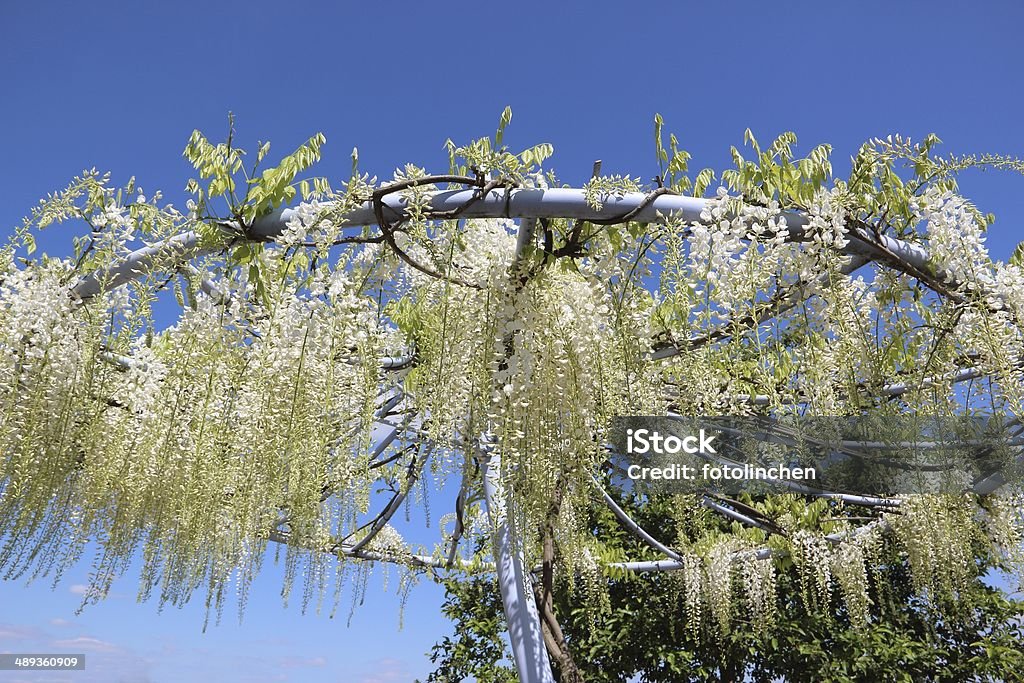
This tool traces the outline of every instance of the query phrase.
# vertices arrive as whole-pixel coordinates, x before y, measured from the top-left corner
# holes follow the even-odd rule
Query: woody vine
[[[997,476],[966,483],[962,494],[894,499],[822,491],[739,499],[681,494],[672,500],[678,515],[717,514],[728,524],[680,527],[674,538],[640,527],[607,491],[609,420],[618,415],[962,415],[980,412],[1022,416],[1024,273],[1018,251],[1008,263],[990,259],[984,240],[993,219],[957,193],[956,174],[971,167],[1024,169],[1021,161],[999,156],[939,156],[934,135],[918,143],[897,136],[867,141],[854,156],[849,178],[834,177],[828,144],[797,158],[795,135],[784,134],[763,149],[749,131],[730,171],[689,173],[689,156],[655,119],[658,175],[653,182],[596,173],[581,189],[565,188],[544,165],[554,150],[544,143],[514,154],[502,143],[508,109],[495,136],[459,146],[449,141],[450,169],[438,176],[409,164],[383,183],[360,172],[354,151],[350,177],[339,184],[308,175],[325,141],[319,134],[269,169],[266,143],[250,158],[231,138],[216,145],[196,131],[184,151],[196,172],[184,210],[90,170],[39,203],[0,254],[0,570],[5,578],[59,576],[94,543],[97,549],[87,601],[99,600],[133,559],[143,563],[139,598],[180,605],[200,590],[215,615],[233,593],[240,607],[271,543],[283,543],[287,596],[298,585],[304,606],[337,605],[342,585],[376,561],[399,566],[404,586],[422,577],[523,570],[507,589],[529,595],[537,638],[565,681],[578,674],[551,599],[553,582],[568,581],[582,598],[600,605],[600,576],[652,570],[678,572],[688,622],[695,628],[735,629],[738,609],[757,615],[750,628],[771,629],[777,573],[796,571],[822,602],[836,601],[866,624],[874,566],[890,550],[909,562],[916,588],[938,603],[954,605],[978,546],[1000,567],[1021,570],[1020,485]],[[437,522],[437,544],[414,548],[390,522],[410,497],[426,505],[430,488],[460,481],[458,494]],[[644,548],[628,558],[590,533],[587,511],[605,504]],[[85,228],[69,257],[38,256],[35,236],[62,222]],[[162,301],[177,301],[176,320],[163,326]]]

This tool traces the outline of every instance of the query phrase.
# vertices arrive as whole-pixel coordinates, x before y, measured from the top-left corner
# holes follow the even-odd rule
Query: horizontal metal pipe
[[[550,189],[497,189],[480,198],[477,190],[449,190],[430,193],[426,211],[438,214],[460,210],[459,218],[567,218],[601,220],[621,216],[636,210],[646,199],[647,195],[639,192],[600,196],[598,209],[590,206],[585,190],[570,188]],[[707,199],[663,194],[641,210],[632,220],[639,222],[660,222],[669,216],[689,222],[700,221],[700,215],[707,205]],[[297,215],[296,209],[282,207],[254,221],[249,233],[254,238],[275,239]],[[336,227],[347,228],[375,225],[377,221],[372,203],[367,201],[358,208],[335,220]],[[407,200],[398,193],[382,198],[384,218],[393,222],[407,217]],[[797,229],[807,223],[806,219],[796,214],[788,214],[787,224]]]
[[[712,200],[665,194],[648,202],[648,195],[640,192],[602,195],[594,208],[586,191],[575,188],[549,189],[498,189],[479,197],[477,190],[456,190],[438,191],[427,195],[427,214],[438,214],[460,210],[459,218],[569,218],[589,220],[605,220],[636,212],[631,220],[638,222],[664,222],[670,219],[686,222],[703,222],[701,215]],[[183,259],[212,251],[219,247],[200,246],[202,242],[198,233],[191,230],[128,254],[124,261],[104,271],[87,276],[74,287],[73,293],[83,300],[98,293],[104,283],[110,289],[144,274],[158,259],[177,255]],[[928,270],[929,253],[919,246],[887,236],[866,235],[860,228],[852,227],[849,231],[851,238],[843,251],[852,255],[875,259],[892,254],[919,270]],[[241,235],[254,240],[273,240],[285,230],[289,221],[297,217],[297,209],[281,207],[255,220],[247,230],[232,231],[231,236],[236,239]],[[373,205],[370,201],[334,221],[341,229],[374,225],[378,222]],[[399,192],[382,198],[384,217],[391,222],[407,218],[407,201]],[[781,214],[789,229],[799,236],[809,219],[792,211]],[[872,245],[872,241],[878,242],[882,248]],[[224,226],[227,240],[229,226]]]
[[[637,572],[675,571],[686,568],[685,562],[672,560],[658,560],[656,561],[637,561],[609,563],[607,567]],[[889,524],[883,517],[848,532],[837,532],[822,537],[831,544],[836,545],[846,540],[853,539],[876,530],[885,531],[889,529]],[[766,560],[776,556],[781,557],[787,555],[787,551],[775,550],[768,548],[757,548],[733,553],[731,560],[735,563],[749,559],[758,560]]]
[[[104,288],[108,290],[117,288],[146,274],[158,260],[175,257],[186,260],[211,249],[203,250],[198,246],[203,242],[198,232],[189,231],[165,239],[134,251],[127,255],[124,260],[106,269],[92,273],[82,278],[71,290],[73,296],[82,300],[88,299],[100,293]]]

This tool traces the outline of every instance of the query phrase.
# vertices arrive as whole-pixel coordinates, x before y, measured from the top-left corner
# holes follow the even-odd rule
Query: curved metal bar
[[[108,351],[102,351],[96,356],[101,360],[109,364],[116,366],[118,370],[126,371],[132,369],[137,369],[144,372],[147,369],[145,364],[129,356]]]
[[[352,544],[349,549],[351,553],[356,553],[365,548],[388,523],[402,504],[417,481],[428,458],[433,446],[428,442],[426,445],[424,454],[418,459],[414,456],[408,467],[405,486],[393,496],[386,507],[373,522],[365,535],[358,541]]]
[[[396,555],[389,555],[373,551],[361,550],[353,552],[348,546],[340,545],[333,550],[329,547],[320,548],[319,551],[334,554],[340,553],[346,557],[369,561],[377,561],[408,566],[438,569],[450,569],[445,560],[422,554]],[[471,562],[456,558],[455,568],[464,571],[483,571],[492,572],[496,569],[493,564],[485,561],[479,562]],[[294,542],[289,532],[280,530],[272,530],[266,539],[270,541],[286,545],[309,548],[305,546],[299,546]]]
[[[607,223],[609,218],[651,223],[672,219],[687,222],[703,222],[701,215],[709,203],[708,199],[667,194],[652,197],[652,193],[633,192],[599,197],[595,209],[585,190],[573,188],[530,189],[500,188],[481,196],[479,190],[438,191],[428,195],[426,215],[436,214],[440,216],[459,210],[461,218],[572,218]],[[913,274],[925,276],[930,285],[940,286],[948,293],[961,285],[942,271],[936,272],[929,264],[930,254],[922,247],[890,236],[873,234],[855,220],[848,227],[849,240],[843,251],[848,254],[888,264],[891,268],[904,263]],[[296,214],[294,209],[282,208],[256,220],[246,233],[253,239],[274,239]],[[372,225],[378,222],[373,201],[368,201],[335,222],[342,228]],[[383,217],[391,223],[407,217],[407,200],[398,193],[383,197]],[[783,212],[783,217],[793,239],[800,239],[809,220],[797,212]]]
[[[634,521],[611,497],[594,477],[591,478],[606,505],[626,528],[652,548],[660,552],[670,559],[682,561],[682,557],[674,551],[661,543]]]
[[[408,354],[400,356],[386,357],[380,360],[381,368],[387,370],[395,370],[402,369],[414,361],[415,357],[415,354]]]
[[[482,435],[476,447],[476,458],[482,471],[485,503],[493,534],[492,541],[496,571],[513,656],[520,683],[554,683],[540,612],[534,593],[533,579],[525,566],[522,539],[516,539],[514,528],[510,525],[507,495],[501,476],[501,456],[490,431]],[[520,221],[515,252],[508,272],[515,286],[520,287],[527,281],[529,274],[520,272],[523,258],[533,238],[536,223],[532,220]],[[504,341],[506,351],[505,360],[511,355],[513,339],[510,334]],[[506,190],[506,211],[509,198]]]
[[[984,496],[992,494],[1009,483],[1003,471],[997,471],[975,483],[971,490],[975,495]],[[1024,433],[1024,425],[1021,418],[1015,418],[1008,423],[1008,427],[1016,426],[1017,428],[1010,437],[1009,441],[1013,442]],[[1024,450],[1014,458],[1014,466],[1019,467],[1024,466]]]
[[[183,268],[183,272],[195,279],[199,279],[200,289],[216,303],[219,305],[225,305],[231,302],[231,296],[229,292],[223,290],[214,282],[208,278],[202,278],[200,273],[197,268],[187,263]]]
[[[389,397],[385,398],[380,408],[376,411],[375,416],[378,419],[382,418],[403,401],[406,395],[400,388],[396,387],[389,391],[393,394]]]

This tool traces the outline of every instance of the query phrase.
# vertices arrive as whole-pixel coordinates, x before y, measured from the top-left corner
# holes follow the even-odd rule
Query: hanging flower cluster
[[[594,478],[607,468],[606,430],[616,415],[961,414],[980,407],[1022,415],[1024,276],[1018,263],[992,263],[975,210],[926,164],[909,185],[892,181],[893,159],[922,153],[900,141],[863,148],[850,180],[833,182],[826,148],[794,161],[788,136],[737,167],[695,221],[665,215],[652,222],[554,219],[465,218],[462,213],[494,192],[541,191],[557,182],[539,166],[551,149],[542,145],[515,155],[499,139],[452,149],[452,173],[437,177],[408,165],[383,186],[358,172],[337,192],[324,179],[295,180],[319,157],[320,135],[247,184],[245,198],[237,199],[240,151],[194,134],[185,153],[199,173],[187,216],[132,187],[120,196],[93,172],[42,203],[0,256],[0,568],[6,576],[64,570],[95,540],[99,548],[90,597],[100,598],[133,557],[142,553],[142,595],[180,604],[204,587],[215,610],[233,582],[244,596],[270,539],[288,541],[286,594],[302,574],[304,604],[318,603],[346,553],[414,564],[430,553],[439,565],[481,567],[476,550],[487,545],[480,490],[484,443],[498,455],[509,525],[528,564],[555,552],[559,573],[600,603],[599,568],[610,556],[588,524]],[[795,563],[807,600],[828,604],[837,593],[854,623],[868,621],[879,538],[891,529],[918,590],[944,598],[962,589],[973,551],[956,543],[1018,540],[1019,520],[995,504],[986,527],[973,497],[920,497],[905,501],[898,516],[872,510],[869,523],[835,502],[801,503],[791,496],[732,503],[768,520],[747,529],[693,517],[676,539],[688,619],[694,627],[732,628],[739,604],[761,625],[772,623],[779,574]],[[405,500],[429,456],[435,482],[463,478],[458,514],[443,517],[442,544],[414,550],[391,522],[392,509],[366,520],[381,482]],[[29,260],[36,229],[76,218],[91,228],[72,258]],[[620,176],[589,182],[581,205],[594,207],[639,187]],[[682,179],[686,161],[677,155],[662,193],[709,187],[711,173]],[[473,188],[466,206],[441,210],[431,205],[446,182]],[[954,375],[968,367],[992,376],[981,397],[959,393]],[[884,235],[931,256],[913,263],[887,251]],[[303,195],[287,224],[268,231],[276,208]],[[396,424],[401,435],[377,449],[381,427]],[[117,268],[135,247],[144,251],[128,274]],[[180,308],[171,324],[160,325],[172,293]],[[350,225],[355,210],[379,224],[374,228]],[[176,249],[144,248],[176,235]],[[462,534],[473,541],[471,554],[456,547]],[[695,509],[699,499],[674,502]]]
[[[294,266],[283,253],[267,257],[261,277],[282,284],[275,288],[247,277],[216,280],[216,296],[202,293],[199,282],[211,274],[199,270],[187,283],[192,295],[176,323],[159,333],[131,334],[148,319],[152,290],[141,286],[130,296],[113,292],[82,303],[69,294],[70,263],[57,261],[18,269],[9,263],[0,286],[2,410],[0,421],[4,557],[8,576],[56,567],[59,571],[79,558],[88,540],[99,541],[103,550],[95,564],[90,598],[101,597],[137,550],[143,557],[141,596],[157,591],[162,601],[184,603],[197,587],[211,587],[212,606],[220,607],[223,586],[237,572],[245,583],[258,568],[267,538],[283,524],[301,545],[322,548],[332,534],[350,527],[369,495],[362,432],[377,399],[377,366],[382,342],[373,308],[356,291],[355,275],[345,261],[308,271],[314,286],[303,289],[274,272]],[[350,490],[353,497],[328,506],[323,491]]]

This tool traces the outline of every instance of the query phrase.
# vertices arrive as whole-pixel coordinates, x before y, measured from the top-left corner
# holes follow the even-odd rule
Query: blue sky
[[[1000,152],[1024,156],[1020,124],[1024,54],[1018,34],[1024,10],[1019,2],[695,3],[518,2],[503,4],[248,2],[7,2],[0,5],[0,230],[7,234],[40,196],[59,188],[85,167],[109,170],[120,183],[133,174],[148,192],[158,189],[180,207],[190,169],[180,154],[193,127],[220,137],[233,110],[242,146],[269,139],[281,154],[319,130],[328,140],[320,171],[338,180],[348,175],[350,149],[358,145],[363,169],[384,176],[406,161],[443,171],[445,138],[461,141],[491,133],[505,104],[516,112],[505,141],[515,148],[550,141],[557,151],[550,163],[567,182],[581,183],[599,157],[605,173],[656,175],[651,118],[658,111],[701,167],[724,168],[747,126],[763,141],[786,129],[797,132],[803,151],[820,142],[833,143],[838,173],[865,138],[899,132],[918,138],[935,131],[951,153]],[[156,604],[135,604],[133,576],[119,582],[109,600],[73,617],[88,565],[51,590],[49,584],[0,581],[0,651],[81,651],[89,653],[88,671],[65,676],[0,674],[0,681],[174,681],[183,679],[402,682],[431,670],[424,653],[449,628],[438,612],[442,592],[425,584],[412,592],[399,633],[397,598],[372,580],[368,598],[348,628],[346,609],[334,620],[280,607],[280,570],[267,564],[240,627],[229,609],[223,624],[201,633],[202,605],[157,614]],[[1024,234],[1024,179],[1008,174],[972,173],[961,179],[964,193],[998,217],[989,241],[996,256],[1005,257]],[[49,235],[43,247],[59,253],[70,243],[71,229]]]

